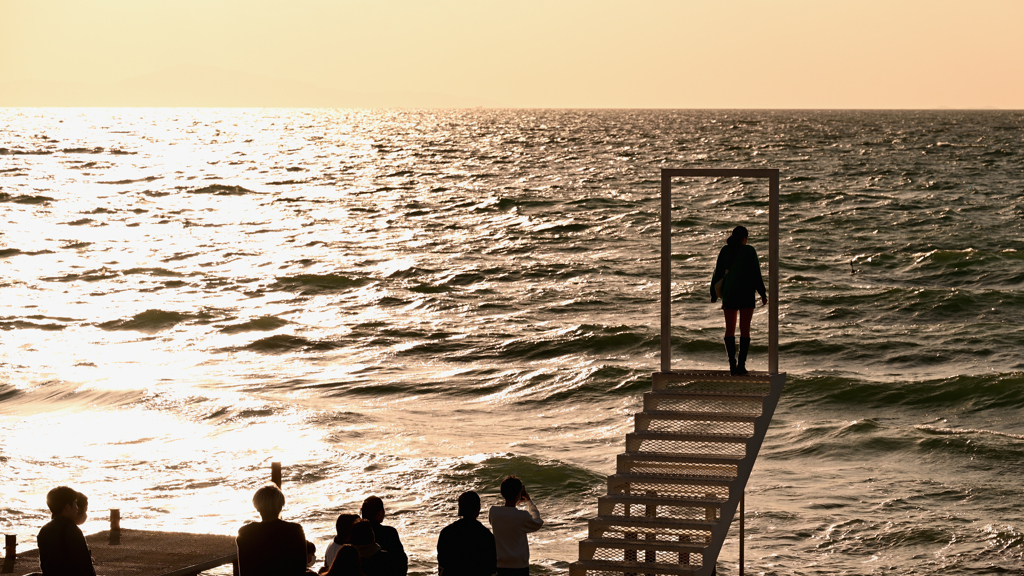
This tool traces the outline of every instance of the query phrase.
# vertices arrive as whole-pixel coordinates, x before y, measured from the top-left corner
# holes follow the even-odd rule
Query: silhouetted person
[[[78,507],[78,514],[75,520],[76,524],[80,526],[86,522],[88,517],[88,498],[85,494],[78,492],[76,499],[76,503]]]
[[[355,514],[348,514],[344,513],[339,515],[336,521],[336,535],[332,542],[328,544],[325,554],[325,568],[329,568],[332,564],[339,549],[344,545],[350,543],[350,536],[353,523],[359,520],[359,516]]]
[[[358,550],[352,544],[346,544],[339,547],[334,560],[325,576],[364,576],[361,566],[361,562]]]
[[[437,543],[437,558],[440,576],[490,576],[496,572],[497,566],[495,539],[491,532],[477,520],[481,507],[480,497],[472,490],[460,495],[458,499],[458,513],[460,519],[441,530]]]
[[[304,576],[307,562],[306,541],[302,527],[296,523],[283,521],[279,517],[285,503],[285,496],[275,484],[270,483],[257,490],[253,498],[253,504],[263,520],[244,525],[239,531],[236,541],[240,576]]]
[[[373,530],[376,542],[385,551],[390,555],[400,576],[406,576],[408,568],[408,559],[396,528],[381,524],[386,516],[383,501],[378,497],[372,496],[365,499],[361,508],[362,518],[370,522]]]
[[[351,536],[351,544],[358,552],[363,573],[367,576],[398,576],[405,573],[399,571],[400,565],[387,551],[383,550],[379,544],[374,541],[374,530],[370,522],[365,520],[359,520],[352,525]]]
[[[79,493],[66,486],[60,486],[49,491],[46,498],[47,506],[51,512],[52,520],[42,527],[37,537],[40,568],[44,576],[96,576],[90,550],[83,534],[78,526],[79,510],[77,501]]]
[[[509,476],[501,483],[500,492],[505,501],[504,506],[491,506],[489,513],[489,520],[496,544],[497,568],[497,576],[527,576],[529,572],[529,547],[527,534],[538,530],[544,525],[536,507],[526,491],[522,481],[514,476]],[[527,510],[518,510],[518,503],[525,503]]]
[[[754,295],[755,291],[761,295],[762,306],[767,304],[767,294],[755,249],[747,244],[748,232],[744,226],[736,226],[726,244],[720,251],[711,282],[711,301],[715,302],[721,296],[726,327],[724,339],[729,361],[731,375],[744,375],[748,373],[745,364],[750,345],[750,325],[755,306]],[[741,335],[740,340],[739,354],[737,359],[735,332],[737,314],[739,315]]]
[[[305,544],[306,548],[306,570],[305,572],[306,576],[316,576],[319,574],[315,571],[311,569],[316,560],[316,547],[314,543],[307,540]]]

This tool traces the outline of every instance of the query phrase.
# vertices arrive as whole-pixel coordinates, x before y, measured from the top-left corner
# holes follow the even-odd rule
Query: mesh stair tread
[[[756,421],[760,414],[746,413],[720,412],[714,412],[710,411],[704,412],[661,410],[645,410],[635,414],[635,417],[644,418],[649,418],[653,420],[707,421],[712,422],[738,422],[751,423]]]
[[[710,479],[717,482],[721,480],[730,481],[736,477],[736,473],[719,469],[710,469],[704,464],[665,464],[646,463],[637,465],[627,465],[617,466],[617,475],[628,475],[645,479],[672,478],[682,478],[687,480],[700,479]]]
[[[735,475],[729,476],[695,475],[677,475],[655,474],[629,473],[617,473],[607,477],[610,482],[620,483],[625,482],[644,482],[664,484],[689,485],[728,486],[736,477]]]
[[[648,431],[637,431],[635,432],[627,433],[627,439],[672,441],[695,442],[745,443],[752,437],[748,434],[729,434],[703,433],[692,432],[691,433]]]
[[[648,398],[661,399],[683,400],[722,401],[762,401],[767,394],[761,393],[755,393],[728,391],[690,390],[683,388],[676,389],[662,389],[645,392],[644,396]]]
[[[743,454],[711,454],[664,452],[626,452],[618,455],[618,460],[626,460],[632,463],[642,462],[661,463],[706,464],[729,465],[736,465],[747,456]]]
[[[657,372],[652,374],[652,380],[657,383],[664,382],[709,381],[744,382],[769,383],[772,375],[764,371],[749,371],[747,375],[732,375],[729,371],[723,370],[685,370],[687,371]]]
[[[666,517],[626,516],[599,516],[589,520],[587,525],[596,527],[641,528],[660,528],[709,531],[716,526],[717,520],[686,519]]]
[[[600,496],[598,500],[599,504],[606,503],[630,505],[651,505],[700,507],[707,508],[711,507],[720,508],[727,500],[723,498],[712,498],[687,496],[619,494],[615,495]]]
[[[579,560],[571,565],[589,570],[629,573],[660,574],[669,574],[681,576],[689,576],[696,573],[700,566],[693,566],[678,564],[635,562],[591,560]]]
[[[674,552],[701,553],[707,545],[703,542],[674,542],[662,540],[632,539],[588,538],[579,543],[593,545],[599,548],[629,550],[652,550]]]

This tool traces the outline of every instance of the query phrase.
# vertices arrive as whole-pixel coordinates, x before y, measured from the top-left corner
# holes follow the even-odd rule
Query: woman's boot
[[[745,367],[745,361],[747,357],[751,341],[750,337],[740,337],[740,343],[738,361],[735,373],[733,374],[740,375],[746,375],[748,372]]]
[[[730,374],[735,375],[737,374],[736,345],[736,340],[734,336],[726,336],[724,339],[729,361],[730,369]]]

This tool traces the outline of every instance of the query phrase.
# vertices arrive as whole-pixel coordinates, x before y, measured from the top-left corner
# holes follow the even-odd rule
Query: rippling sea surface
[[[495,504],[499,479],[512,472],[523,478],[547,523],[530,543],[536,573],[564,573],[585,530],[659,361],[659,169],[771,167],[781,169],[780,367],[790,378],[747,489],[746,568],[758,574],[1022,574],[1024,438],[1024,112],[626,111],[518,110],[415,111],[144,109],[0,109],[0,528],[30,546],[47,517],[44,493],[65,483],[90,495],[89,533],[105,529],[106,508],[121,508],[124,527],[232,534],[255,515],[249,500],[276,460],[284,463],[285,518],[300,522],[322,553],[337,517],[373,493],[383,497],[419,575],[435,571],[435,535],[454,518],[456,494],[473,488]],[[758,180],[677,180],[674,210],[674,368],[724,368],[721,312],[708,301],[708,282],[716,253],[735,224],[747,225],[767,273],[767,186]],[[766,369],[766,309],[757,308],[751,367]],[[718,564],[721,575],[738,572],[735,525]]]

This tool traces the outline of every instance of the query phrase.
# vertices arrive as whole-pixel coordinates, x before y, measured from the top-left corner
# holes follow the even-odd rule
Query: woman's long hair
[[[733,230],[731,236],[727,240],[727,244],[734,247],[737,247],[741,245],[743,239],[748,237],[748,232],[746,228],[742,226],[736,226]]]

